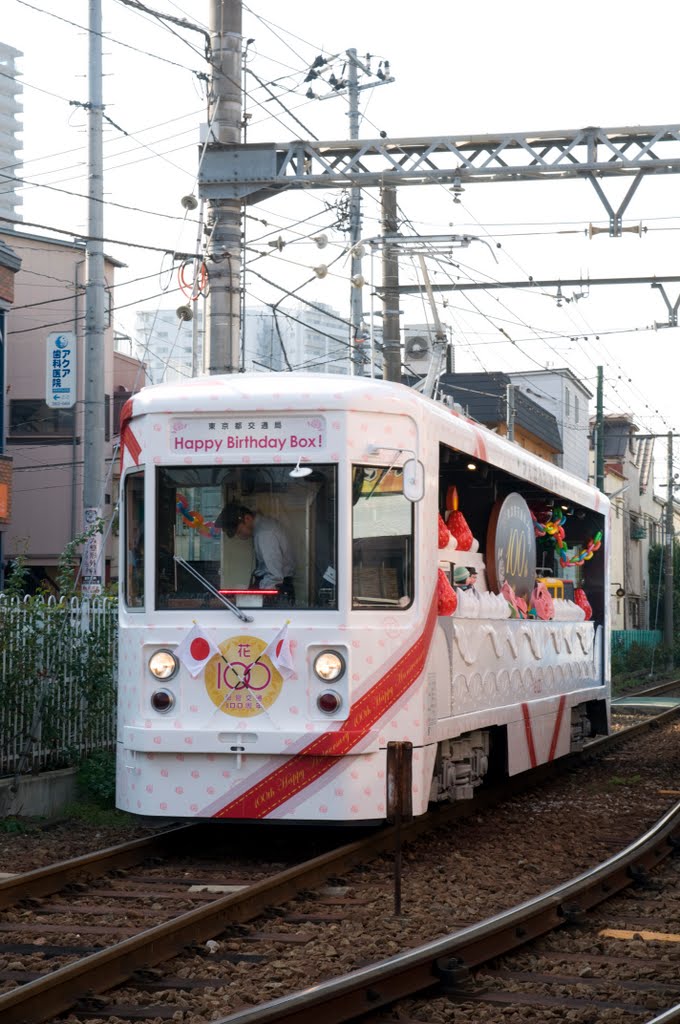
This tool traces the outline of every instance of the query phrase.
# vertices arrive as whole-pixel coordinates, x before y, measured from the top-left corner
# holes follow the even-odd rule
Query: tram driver
[[[254,565],[250,581],[250,588],[258,590],[276,590],[279,594],[263,596],[263,607],[271,607],[295,604],[294,580],[295,562],[292,545],[286,532],[278,520],[235,503],[228,503],[214,522],[230,538],[235,536],[244,541],[253,541]]]

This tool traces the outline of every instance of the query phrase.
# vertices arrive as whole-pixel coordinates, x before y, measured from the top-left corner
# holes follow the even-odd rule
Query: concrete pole
[[[363,341],[357,346],[357,339],[361,334],[363,322],[362,288],[352,284],[350,293],[351,327],[350,351],[351,367],[357,375],[363,375]],[[350,191],[350,230],[351,252],[351,276],[353,280],[362,277],[362,258],[358,247],[361,237],[361,190],[353,187]],[[359,138],[359,94],[357,50],[353,48],[346,50],[348,60],[348,90],[350,139],[355,140]]]
[[[673,620],[674,575],[673,566],[674,544],[673,493],[674,489],[673,466],[673,431],[667,434],[667,477],[666,536],[664,575],[664,644],[667,654],[667,664],[669,669],[673,669]]]
[[[604,446],[604,425],[603,402],[603,367],[598,365],[597,370],[596,420],[595,457],[596,487],[604,493],[605,485]]]
[[[383,282],[382,286],[383,296],[383,380],[400,382],[401,376],[400,327],[399,300],[399,275],[398,252],[396,245],[384,242],[382,260]],[[383,185],[381,192],[383,234],[396,234],[398,227],[396,189],[394,185]]]
[[[238,372],[240,368],[240,289],[241,251],[241,200],[212,199],[208,204],[207,229],[209,238],[206,255],[210,284],[204,337],[206,350],[204,363],[209,374]],[[208,115],[213,141],[228,145],[240,143],[242,120],[241,68],[242,14],[241,0],[211,0],[210,23],[212,70]]]
[[[88,240],[86,248],[86,289],[83,454],[83,523],[86,531],[102,516],[105,480],[104,446],[105,286],[103,240],[102,59],[102,33],[101,0],[89,0],[88,131],[89,196],[88,205]],[[103,576],[101,534],[95,534],[87,543],[84,550],[81,571],[82,592],[88,596],[100,593]]]
[[[513,441],[515,440],[515,386],[511,383],[506,386],[506,428],[508,440]]]

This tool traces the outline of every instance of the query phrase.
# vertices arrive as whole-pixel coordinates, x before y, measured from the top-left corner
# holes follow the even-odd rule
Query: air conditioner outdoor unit
[[[404,347],[404,358],[406,363],[426,362],[430,360],[432,349],[432,344],[433,336],[430,328],[426,325],[409,328],[406,328],[405,332]]]

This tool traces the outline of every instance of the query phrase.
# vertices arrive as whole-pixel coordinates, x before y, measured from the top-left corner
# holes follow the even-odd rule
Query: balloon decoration
[[[438,516],[438,548],[441,549],[446,548],[450,542],[451,536],[445,522],[439,514]]]
[[[457,596],[444,571],[440,569],[438,571],[437,595],[438,603],[438,615],[443,616],[448,616],[453,615],[456,610],[458,602]]]
[[[574,602],[578,607],[582,608],[585,614],[585,620],[588,621],[592,618],[592,608],[585,592],[582,588],[576,588],[574,591]]]
[[[215,527],[214,522],[206,522],[203,517],[199,512],[189,509],[189,504],[187,498],[182,494],[178,492],[176,506],[186,526],[197,530],[202,536],[215,539],[220,536],[220,532],[219,528]]]
[[[553,541],[556,547],[561,566],[580,566],[592,558],[594,553],[600,548],[602,540],[602,532],[598,531],[593,538],[588,541],[579,554],[569,556],[563,525],[566,521],[566,516],[560,513],[546,522],[540,522],[532,510],[532,518],[534,522],[535,537],[547,537]]]
[[[470,551],[473,541],[473,536],[463,514],[458,508],[458,495],[456,486],[452,486],[447,489],[446,504],[447,513],[446,520],[447,526],[451,534],[457,543],[457,549],[461,551]]]

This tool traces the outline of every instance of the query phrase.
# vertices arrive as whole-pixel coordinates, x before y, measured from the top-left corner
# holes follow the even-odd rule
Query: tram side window
[[[353,466],[352,493],[352,607],[359,609],[392,607],[407,608],[413,600],[413,504],[404,496],[402,471],[391,467]]]
[[[124,597],[126,605],[131,608],[143,608],[145,595],[144,576],[144,474],[140,472],[127,476],[125,483],[125,550]]]

